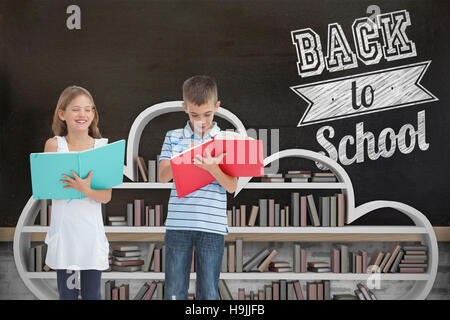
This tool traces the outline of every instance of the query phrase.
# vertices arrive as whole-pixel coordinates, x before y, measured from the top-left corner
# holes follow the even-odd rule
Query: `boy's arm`
[[[173,175],[172,170],[170,163],[170,160],[161,160],[159,166],[159,181],[163,183],[166,183],[173,179]]]
[[[216,167],[215,167],[209,171],[219,183],[219,184],[227,190],[227,192],[232,193],[237,189],[237,184],[238,178],[236,177],[232,177],[223,172],[220,167],[217,164]]]
[[[218,164],[220,163],[225,155],[225,152],[216,157],[212,157],[209,149],[206,149],[206,156],[202,157],[201,155],[197,155],[194,159],[194,164],[201,168],[206,170],[218,181],[221,186],[225,188],[227,192],[232,193],[237,189],[238,179],[237,177],[232,177],[228,175],[222,171]]]

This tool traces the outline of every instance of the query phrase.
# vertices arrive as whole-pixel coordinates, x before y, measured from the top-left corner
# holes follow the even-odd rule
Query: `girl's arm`
[[[59,180],[64,183],[68,185],[63,188],[73,188],[79,191],[88,197],[98,202],[104,203],[108,203],[111,199],[112,195],[112,189],[97,190],[91,189],[90,184],[92,176],[92,170],[86,179],[82,179],[76,175],[73,171],[71,171],[75,178],[74,180],[66,175],[62,175],[68,180]],[[56,138],[50,138],[45,142],[44,152],[57,152],[57,142]]]
[[[68,184],[63,188],[67,189],[70,188],[74,188],[88,197],[98,202],[104,203],[108,203],[111,199],[112,195],[112,189],[96,190],[90,188],[93,171],[91,170],[87,178],[83,179],[76,175],[76,174],[72,169],[71,172],[74,178],[68,176],[63,174],[63,177],[68,180],[59,180],[63,183]]]

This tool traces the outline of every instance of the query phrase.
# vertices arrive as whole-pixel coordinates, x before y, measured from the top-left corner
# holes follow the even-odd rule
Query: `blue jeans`
[[[83,300],[101,300],[101,271],[97,270],[80,270],[81,294]],[[56,270],[57,274],[57,282],[60,300],[78,300],[79,291],[77,287],[78,280],[74,270],[60,269]]]
[[[195,245],[196,272],[197,276],[196,289],[196,300],[218,300],[218,284],[220,275],[225,242],[224,241],[224,235],[199,231],[181,230],[166,230],[165,237],[166,254],[165,255],[165,279],[164,300],[187,300],[188,294],[191,264],[192,264],[192,250]]]

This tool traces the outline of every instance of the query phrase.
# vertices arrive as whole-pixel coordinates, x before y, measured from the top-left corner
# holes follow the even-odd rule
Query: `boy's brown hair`
[[[183,95],[183,99],[185,103],[190,102],[196,105],[202,105],[208,102],[212,99],[214,104],[216,104],[218,99],[217,88],[216,80],[209,76],[198,75],[189,78],[185,80],[182,87]]]

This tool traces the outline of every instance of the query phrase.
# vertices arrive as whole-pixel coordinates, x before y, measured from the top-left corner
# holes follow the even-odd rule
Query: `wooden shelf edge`
[[[373,275],[367,274],[343,273],[313,273],[309,272],[305,273],[280,273],[266,272],[262,273],[254,272],[232,273],[225,273],[221,272],[220,279],[229,280],[275,280],[279,279],[296,280],[326,280],[355,281],[366,280]],[[138,280],[145,279],[164,280],[165,275],[164,272],[144,272],[140,271],[136,272],[124,272],[106,271],[102,273],[102,279],[117,279]],[[380,276],[380,280],[394,281],[427,281],[430,277],[429,273],[420,274],[412,273],[392,273],[386,274],[382,273]],[[26,276],[30,279],[56,279],[56,271],[51,271],[49,272],[26,272]],[[190,274],[190,279],[192,280],[196,279],[196,272]]]
[[[235,241],[236,238],[243,238],[244,241],[292,241],[315,242],[327,242],[338,241],[361,242],[394,241],[420,241],[420,235],[414,234],[392,234],[360,233],[330,234],[323,233],[309,234],[296,234],[282,233],[278,234],[274,233],[269,234],[265,233],[231,233],[225,237],[225,241]],[[160,241],[164,241],[164,233],[107,233],[108,240],[120,242]],[[438,242],[450,242],[450,227],[442,226],[435,226],[434,229],[436,236]],[[0,227],[0,242],[13,242],[15,227]],[[44,241],[46,234],[45,232],[31,233],[31,241]]]

